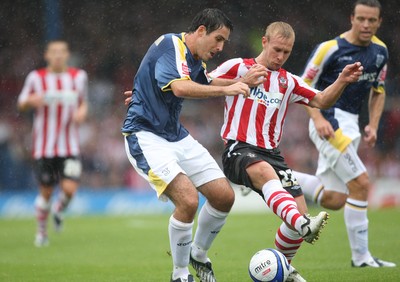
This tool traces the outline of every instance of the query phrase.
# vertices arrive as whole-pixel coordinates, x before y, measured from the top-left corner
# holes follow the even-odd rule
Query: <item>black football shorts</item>
[[[223,170],[228,179],[235,184],[243,185],[250,188],[261,196],[263,197],[262,191],[259,190],[254,187],[246,170],[247,167],[257,162],[264,161],[268,163],[273,167],[281,182],[284,189],[288,191],[293,197],[297,197],[303,195],[301,188],[293,174],[291,169],[288,167],[280,153],[280,149],[266,149],[251,145],[243,142],[230,140],[226,146],[222,158]]]
[[[82,165],[80,159],[76,157],[57,157],[53,158],[43,158],[35,160],[34,165],[34,169],[36,176],[38,180],[41,185],[52,186],[56,185],[60,180],[64,178],[79,181],[81,175],[82,169]]]

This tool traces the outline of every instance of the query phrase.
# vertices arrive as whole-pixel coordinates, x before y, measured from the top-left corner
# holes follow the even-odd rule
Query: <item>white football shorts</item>
[[[310,119],[309,130],[310,137],[319,152],[318,166],[316,174],[321,180],[326,190],[336,191],[343,193],[348,193],[346,183],[356,178],[363,173],[366,172],[366,167],[358,156],[357,151],[360,141],[361,136],[358,124],[358,116],[335,108],[335,117],[338,121],[340,128],[335,131],[335,138],[327,140],[319,137],[316,129],[312,120]]]
[[[160,200],[168,200],[163,193],[171,181],[180,173],[186,174],[190,179],[196,188],[213,180],[226,177],[214,159],[204,147],[190,135],[179,141],[175,142],[171,142],[150,132],[142,131],[125,136],[125,147],[128,158],[135,170],[150,183],[151,187],[156,191]]]

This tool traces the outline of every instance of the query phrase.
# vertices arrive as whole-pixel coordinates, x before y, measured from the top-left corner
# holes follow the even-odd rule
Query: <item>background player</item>
[[[274,22],[268,26],[262,40],[263,51],[255,58],[245,59],[239,58],[228,60],[210,74],[214,77],[236,79],[245,75],[254,64],[260,64],[268,68],[268,73],[265,82],[257,87],[251,88],[250,97],[236,96],[226,96],[224,123],[221,130],[221,136],[226,142],[226,148],[223,155],[223,162],[224,172],[233,183],[250,187],[262,197],[273,212],[279,216],[283,221],[276,234],[275,245],[287,258],[291,262],[303,240],[312,243],[318,239],[320,230],[324,225],[328,217],[327,213],[321,212],[317,217],[310,217],[302,214],[308,212],[302,191],[290,168],[286,165],[278,147],[280,142],[286,113],[290,103],[307,104],[312,107],[327,108],[334,104],[344,89],[349,83],[357,81],[362,72],[360,63],[351,64],[341,69],[341,75],[327,88],[322,92],[310,87],[300,78],[286,71],[282,67],[291,54],[295,39],[295,33],[289,24],[282,22]],[[305,281],[292,267],[292,271],[287,281]]]
[[[192,138],[179,121],[183,98],[201,98],[228,95],[249,95],[249,88],[246,83],[220,79],[210,80],[205,71],[205,62],[223,49],[233,27],[231,21],[218,9],[205,9],[194,18],[187,33],[161,35],[151,46],[142,61],[134,80],[133,95],[128,107],[128,112],[122,128],[125,137],[126,151],[130,161],[138,173],[145,178],[156,191],[160,199],[169,198],[176,206],[168,226],[173,266],[171,281],[193,281],[193,276],[188,272],[189,260],[201,281],[216,281],[207,252],[214,239],[221,229],[234,202],[234,193],[220,168],[205,148]],[[198,190],[208,199],[199,213],[197,230],[192,244],[192,234],[193,222],[198,206]],[[266,74],[265,67],[255,66],[249,76],[241,78],[244,81],[258,83],[263,81],[259,79]]]
[[[87,94],[87,75],[84,70],[68,67],[69,51],[68,43],[62,40],[55,40],[47,43],[44,55],[47,67],[32,71],[27,77],[18,99],[18,107],[20,111],[34,109],[33,134],[33,153],[35,173],[38,179],[40,192],[35,201],[37,224],[37,231],[34,245],[40,247],[48,244],[47,225],[47,219],[50,211],[52,194],[55,184],[60,183],[61,191],[57,200],[53,206],[53,215],[56,231],[60,230],[63,222],[62,213],[70,202],[78,187],[78,183],[81,173],[81,164],[79,157],[78,125],[85,120],[88,109],[86,98]]]
[[[317,175],[321,180],[324,186],[319,181],[316,177],[304,174],[296,173],[296,177],[301,185],[306,196],[314,199],[325,208],[337,210],[344,206],[344,217],[352,254],[352,267],[359,267],[369,266],[374,267],[392,267],[396,264],[372,257],[368,247],[368,220],[367,215],[368,195],[371,185],[366,169],[357,152],[361,136],[358,121],[358,117],[364,100],[369,96],[369,122],[364,129],[364,140],[370,147],[374,146],[377,139],[377,131],[385,100],[385,90],[384,85],[388,55],[386,45],[375,36],[381,24],[381,4],[375,0],[360,0],[355,3],[350,19],[351,23],[351,29],[334,39],[319,44],[312,53],[303,75],[305,81],[318,89],[323,90],[338,77],[344,64],[360,61],[364,67],[364,72],[358,82],[348,87],[332,108],[322,111],[306,108],[310,116],[310,137],[319,152]]]

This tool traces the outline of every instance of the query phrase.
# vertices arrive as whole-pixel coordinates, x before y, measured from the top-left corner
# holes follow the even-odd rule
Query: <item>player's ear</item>
[[[207,34],[207,30],[205,26],[204,25],[200,25],[197,29],[197,34],[198,32],[199,36],[203,36]]]
[[[382,17],[379,17],[378,22],[378,29],[381,25],[382,21]]]
[[[263,36],[262,39],[262,47],[265,48],[265,47],[268,42],[268,40],[266,36]]]

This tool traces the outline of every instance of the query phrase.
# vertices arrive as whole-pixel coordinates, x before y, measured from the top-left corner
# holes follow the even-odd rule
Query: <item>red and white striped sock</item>
[[[300,236],[298,232],[289,228],[286,224],[287,223],[282,223],[278,230],[277,231],[275,239],[275,246],[277,250],[284,254],[290,264],[296,254],[301,245],[303,241],[302,237]]]
[[[71,200],[71,197],[67,196],[63,191],[61,191],[58,197],[57,201],[54,206],[53,212],[60,213],[64,211],[68,206]]]
[[[301,233],[301,225],[306,222],[306,220],[297,209],[297,205],[292,195],[291,195],[283,188],[281,182],[278,180],[274,179],[269,181],[263,185],[262,190],[264,197],[265,201],[270,209],[285,222]]]
[[[39,233],[45,236],[47,236],[47,219],[49,214],[50,208],[50,201],[46,201],[41,195],[38,195],[35,200],[35,205],[37,224],[37,233]]]

